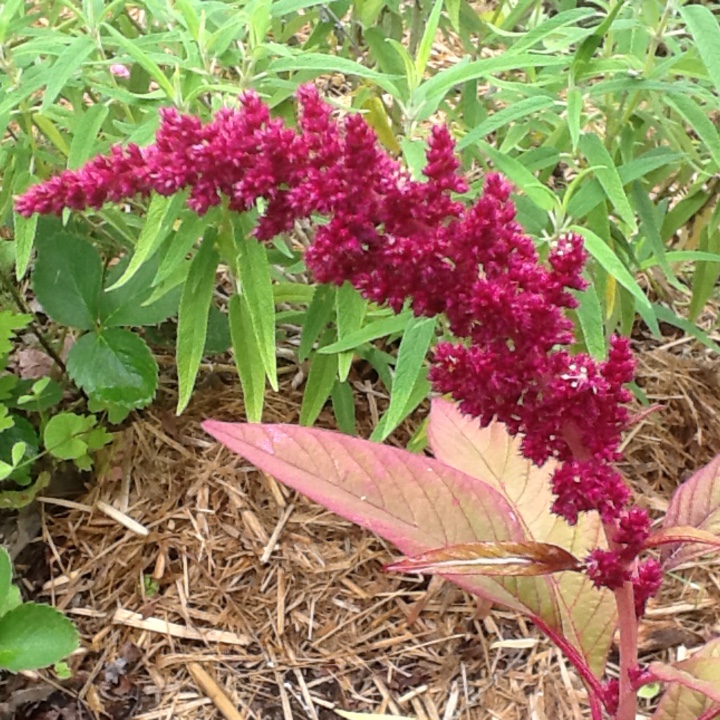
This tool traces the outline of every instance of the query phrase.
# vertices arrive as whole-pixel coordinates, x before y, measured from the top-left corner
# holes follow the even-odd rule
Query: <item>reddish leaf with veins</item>
[[[720,639],[715,639],[707,644],[687,659],[670,665],[654,662],[649,665],[649,672],[659,680],[667,684],[666,690],[651,720],[696,720],[720,701]]]
[[[583,565],[579,560],[562,548],[551,544],[531,542],[516,543],[512,542],[480,542],[451,546],[434,550],[401,560],[386,566],[386,570],[430,574],[504,576],[537,576],[562,571],[579,571]]]
[[[463,472],[480,477],[508,499],[518,522],[522,525],[526,540],[553,544],[582,559],[593,547],[605,547],[605,539],[600,520],[596,513],[584,513],[576,526],[571,526],[563,519],[547,511],[553,500],[549,479],[554,468],[551,462],[539,469],[520,454],[520,438],[510,438],[502,424],[493,423],[483,430],[475,419],[461,414],[454,404],[442,399],[434,399],[428,426],[428,441],[436,457]],[[577,649],[596,675],[601,676],[612,640],[616,622],[616,606],[611,592],[594,588],[592,581],[583,574],[566,572],[538,577],[498,577],[494,579],[522,602],[526,613],[565,637]]]
[[[670,501],[663,523],[663,528],[668,529],[679,526],[689,526],[713,535],[720,535],[720,454],[709,463],[695,473],[685,482],[677,488]],[[706,544],[690,543],[664,549],[662,553],[664,568],[668,570],[708,552],[708,548]]]
[[[644,543],[644,547],[648,548],[659,547],[665,545],[676,545],[679,543],[692,543],[712,546],[720,548],[720,536],[714,534],[704,530],[688,526],[675,526],[664,528],[650,535]]]

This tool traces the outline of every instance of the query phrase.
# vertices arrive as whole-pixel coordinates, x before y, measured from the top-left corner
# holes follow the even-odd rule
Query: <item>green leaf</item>
[[[415,106],[423,108],[416,119],[423,120],[433,114],[444,97],[451,89],[470,80],[488,77],[507,70],[517,71],[521,69],[526,70],[533,68],[548,68],[568,65],[568,59],[564,57],[527,53],[516,53],[509,51],[495,57],[485,58],[471,62],[462,61],[449,68],[442,70],[425,82],[421,84],[413,95],[412,101]]]
[[[144,341],[130,330],[112,328],[84,335],[73,345],[68,357],[67,368],[70,378],[91,397],[104,404],[115,404],[128,408],[144,407],[152,401],[157,387],[158,367],[153,355]]]
[[[690,5],[680,8],[680,12],[688,27],[706,67],[711,80],[715,86],[716,90],[720,93],[720,29],[717,18],[709,8],[702,5]]]
[[[580,137],[579,146],[581,151],[593,167],[594,172],[614,210],[621,219],[625,222],[632,232],[637,232],[637,227],[633,211],[625,192],[619,173],[610,155],[597,135],[590,133],[585,133]]]
[[[130,280],[144,263],[157,251],[170,229],[172,224],[179,214],[184,203],[184,195],[179,193],[169,197],[165,197],[157,194],[153,195],[147,213],[146,219],[137,241],[132,257],[123,274],[108,290],[113,290],[121,287]]]
[[[29,314],[18,314],[8,310],[0,310],[0,357],[9,354],[13,348],[13,344],[11,340],[17,331],[26,327],[32,321],[33,316]]]
[[[590,283],[586,289],[577,295],[579,303],[577,310],[577,314],[583,334],[583,338],[588,352],[596,359],[601,360],[606,357],[606,342],[604,328],[602,308],[596,290]]]
[[[0,43],[4,43],[7,36],[7,32],[13,19],[18,13],[23,12],[24,14],[25,0],[9,0],[1,5],[0,6]]]
[[[66,657],[78,647],[78,634],[72,622],[52,607],[33,603],[25,603],[6,613],[0,620],[0,667],[11,672],[16,672],[39,669],[53,664]]]
[[[338,290],[336,296],[336,327],[339,340],[343,340],[350,334],[357,331],[361,326],[367,310],[368,303],[349,282],[345,282]],[[338,356],[338,372],[340,382],[344,382],[347,378],[350,370],[353,357],[352,348]]]
[[[217,307],[211,304],[208,319],[208,325],[203,355],[215,355],[224,353],[231,347],[231,339],[228,316]]]
[[[215,278],[219,257],[210,238],[204,241],[192,262],[189,273],[182,292],[178,316],[177,348],[176,353],[179,386],[177,411],[178,415],[186,408],[192,392],[202,356],[207,330],[209,310],[215,285]]]
[[[87,434],[96,424],[96,418],[92,416],[83,416],[69,412],[55,414],[49,421],[44,429],[43,440],[46,450],[54,457],[64,460],[72,460],[83,457],[88,452]]]
[[[539,111],[555,105],[555,99],[545,96],[532,96],[519,101],[508,106],[497,112],[490,115],[480,124],[468,132],[466,136],[459,142],[457,148],[461,150],[474,144],[489,134],[509,124]]]
[[[707,226],[702,230],[699,251],[714,253],[718,259],[714,262],[698,262],[695,266],[692,284],[692,294],[688,312],[689,320],[694,321],[702,311],[708,301],[712,296],[716,288],[717,281],[720,276],[720,233],[717,229],[717,221],[718,213],[716,210]]]
[[[314,344],[332,316],[335,305],[336,288],[329,285],[317,285],[312,300],[308,308],[305,321],[303,325],[300,343],[298,350],[298,362],[304,362],[309,356]]]
[[[38,238],[38,254],[33,274],[33,289],[38,300],[47,314],[56,322],[83,330],[88,330],[93,328],[98,317],[103,268],[100,257],[94,248],[78,236],[65,232],[60,232]]]
[[[69,148],[63,136],[54,122],[48,117],[39,113],[32,113],[32,120],[35,125],[50,142],[66,157],[69,153]]]
[[[37,228],[39,214],[33,214],[30,218],[26,218],[16,213],[13,213],[15,248],[16,277],[18,281],[22,279],[27,269],[30,259]]]
[[[419,78],[423,77],[430,55],[435,38],[443,5],[443,0],[436,0],[429,17],[427,18],[423,35],[418,46],[415,62],[416,73]]]
[[[398,315],[394,315],[371,322],[359,329],[347,335],[342,339],[319,349],[318,352],[322,354],[337,353],[353,350],[363,344],[379,338],[404,331],[413,317],[412,312],[406,311]]]
[[[205,216],[198,216],[193,213],[185,217],[171,240],[167,250],[162,258],[152,285],[156,286],[171,277],[186,261],[186,257],[200,238],[213,227],[216,221],[216,208],[212,208]]]
[[[347,435],[356,435],[355,401],[351,385],[347,382],[341,382],[336,380],[331,393],[332,405],[338,428],[343,433]]]
[[[527,32],[522,34],[520,38],[512,45],[512,52],[521,52],[529,49],[543,40],[549,37],[560,29],[572,25],[577,26],[581,21],[596,15],[596,11],[588,8],[579,8],[561,12],[548,19],[546,19]]]
[[[573,225],[570,230],[577,233],[583,237],[585,242],[585,247],[588,251],[602,267],[633,295],[637,302],[638,306],[644,308],[649,314],[653,313],[651,304],[634,278],[622,262],[605,241],[589,229]]]
[[[102,125],[109,113],[109,106],[96,104],[87,108],[74,128],[73,138],[71,142],[67,161],[68,169],[76,169],[82,166],[93,154],[98,134]]]
[[[632,196],[636,211],[641,222],[641,231],[647,240],[654,253],[657,262],[663,270],[668,281],[682,291],[683,288],[675,276],[667,260],[666,248],[660,234],[660,228],[658,224],[656,210],[652,202],[640,183],[636,181],[632,187]]]
[[[230,299],[228,308],[229,322],[234,358],[238,370],[243,391],[243,397],[247,421],[253,423],[261,422],[264,401],[265,381],[265,373],[262,358],[252,326],[251,316],[244,297],[234,294]]]
[[[0,617],[4,616],[6,613],[21,604],[21,599],[19,589],[12,584],[13,573],[12,562],[9,553],[5,547],[0,547]]]
[[[11,510],[16,511],[28,505],[34,501],[37,495],[49,485],[50,479],[50,473],[46,472],[40,472],[34,483],[28,485],[21,490],[8,490],[0,491],[0,509]],[[19,592],[13,594],[10,601],[14,601],[15,606],[19,604],[20,600]],[[12,478],[16,482],[18,482],[16,478]]]
[[[108,33],[121,49],[128,53],[150,76],[162,89],[170,100],[175,100],[175,91],[172,84],[160,67],[144,52],[140,48],[137,43],[132,40],[127,38],[113,27],[107,23],[102,23],[102,28]],[[168,62],[171,62],[173,56],[167,55]]]
[[[715,171],[720,170],[720,137],[714,123],[708,117],[709,109],[701,107],[692,98],[685,95],[665,96],[664,101],[677,111],[686,121],[691,129],[700,139],[703,145],[710,153],[715,164]],[[720,46],[717,51],[720,52]]]
[[[577,150],[582,122],[582,112],[584,107],[584,103],[582,91],[576,87],[568,88],[567,95],[567,124],[571,139],[573,153]]]
[[[238,265],[242,294],[246,300],[258,346],[267,378],[273,390],[278,391],[275,331],[275,306],[270,268],[265,245],[244,231],[240,223],[235,223],[235,239],[238,250]]]
[[[323,355],[315,352],[310,358],[310,368],[303,395],[299,421],[301,425],[309,426],[313,424],[319,415],[331,393],[337,377],[338,368],[337,355]],[[329,331],[323,340],[329,339],[330,333]]]
[[[48,80],[41,107],[42,112],[46,111],[53,103],[75,73],[96,46],[92,38],[84,34],[79,36],[61,53],[48,72]]]
[[[424,361],[435,333],[437,318],[413,318],[408,324],[400,344],[391,391],[390,403],[383,419],[384,425],[383,432],[378,436],[371,439],[383,441],[405,416],[406,407],[414,389],[424,370]]]
[[[48,377],[44,377],[34,382],[30,387],[30,391],[17,397],[16,406],[24,411],[43,412],[57,404],[62,400],[63,394],[63,387],[57,382]]]
[[[484,141],[480,141],[478,144],[484,154],[489,157],[497,169],[507,176],[530,200],[543,210],[549,211],[555,208],[558,202],[556,196],[541,182],[518,160],[498,151]]]
[[[359,63],[342,57],[309,52],[298,53],[292,57],[280,58],[271,62],[266,71],[271,74],[287,72],[309,71],[315,75],[330,73],[339,73],[364,78],[372,81],[377,85],[395,97],[399,96],[398,88],[388,76],[367,68]]]
[[[159,288],[152,289],[152,283],[157,271],[157,260],[153,258],[142,265],[128,282],[119,287],[114,281],[123,274],[129,259],[125,257],[107,273],[106,284],[117,288],[113,290],[106,290],[101,294],[99,304],[99,322],[104,327],[137,326],[157,325],[176,313],[182,288],[180,284],[163,293],[160,298],[154,299],[155,293]]]

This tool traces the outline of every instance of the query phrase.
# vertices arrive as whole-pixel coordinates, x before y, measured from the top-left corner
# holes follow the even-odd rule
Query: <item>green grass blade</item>
[[[137,241],[134,252],[126,269],[120,278],[106,290],[110,291],[124,285],[135,275],[142,265],[154,255],[167,235],[172,224],[181,212],[184,202],[184,194],[177,194],[167,197],[156,194],[152,197],[143,226]]]
[[[382,430],[373,432],[373,439],[384,440],[392,431],[406,416],[408,403],[417,385],[426,375],[424,361],[435,334],[437,318],[413,318],[407,327],[400,344],[391,391],[390,403],[384,416]]]
[[[234,358],[239,374],[243,392],[243,400],[248,422],[261,422],[264,401],[265,381],[265,371],[259,348],[252,327],[252,323],[248,307],[244,297],[234,294],[230,299],[228,309],[231,338]]]
[[[308,358],[316,341],[331,318],[335,305],[335,298],[337,290],[334,286],[326,285],[317,285],[308,309],[305,322],[302,330],[300,344],[298,350],[298,361],[303,362]],[[345,347],[341,350],[346,350],[351,348]],[[321,353],[325,348],[317,350]],[[357,347],[356,343],[351,347]]]
[[[638,232],[633,210],[623,188],[623,184],[617,169],[610,155],[596,134],[586,133],[581,136],[579,143],[579,148],[593,167],[596,176],[616,213],[626,224],[632,232]]]
[[[357,348],[362,345],[376,339],[404,331],[413,317],[411,312],[407,311],[398,315],[394,315],[371,322],[354,332],[347,334],[344,338],[317,350],[323,354],[344,352]]]
[[[336,296],[336,325],[339,340],[343,340],[350,334],[357,331],[362,325],[368,307],[368,303],[349,282],[345,282],[338,290]],[[353,357],[353,347],[338,356],[338,375],[340,382],[344,382],[348,377]]]
[[[577,295],[579,303],[577,313],[587,351],[595,358],[601,360],[605,358],[607,351],[602,308],[595,288],[591,283],[585,290]]]
[[[203,243],[192,261],[187,279],[184,286],[179,306],[176,356],[179,388],[178,394],[177,415],[187,407],[194,386],[197,373],[202,357],[207,331],[209,310],[215,285],[215,278],[219,257],[211,238],[207,238]]]
[[[278,391],[275,328],[275,306],[270,268],[266,247],[254,238],[243,232],[241,225],[235,224],[235,240],[239,250],[238,259],[239,277],[242,289],[242,293],[246,300],[267,378],[273,390]]]
[[[314,353],[311,357],[308,376],[303,395],[299,421],[301,425],[308,426],[313,424],[321,412],[331,393],[337,378],[338,368],[337,355],[325,355]],[[323,339],[323,343],[332,337],[332,334],[329,330]]]
[[[716,90],[720,93],[720,28],[717,18],[709,8],[698,4],[680,7],[680,12],[688,27]]]
[[[16,279],[21,280],[25,273],[29,264],[38,223],[39,214],[34,214],[28,218],[23,217],[16,213],[13,213],[15,248]]]

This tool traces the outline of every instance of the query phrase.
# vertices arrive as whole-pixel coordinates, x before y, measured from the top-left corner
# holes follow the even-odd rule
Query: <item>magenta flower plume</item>
[[[457,198],[467,190],[448,130],[440,125],[431,130],[424,181],[414,181],[400,163],[381,149],[374,134],[358,113],[337,121],[312,86],[297,91],[300,109],[297,130],[285,126],[253,92],[242,95],[239,109],[221,109],[210,123],[165,108],[154,145],[117,147],[76,171],[67,171],[26,191],[15,203],[19,214],[59,213],[65,208],[84,209],[155,192],[166,196],[187,188],[189,206],[200,215],[224,201],[231,211],[246,212],[262,200],[265,210],[254,231],[261,241],[291,229],[296,220],[320,213],[328,222],[319,226],[304,260],[319,282],[352,284],[367,298],[399,310],[408,302],[417,316],[444,314],[457,341],[439,343],[429,377],[437,391],[449,394],[484,426],[497,417],[514,434],[523,434],[523,454],[539,465],[552,458],[560,462],[552,480],[555,512],[574,524],[581,512],[598,511],[615,534],[609,550],[596,550],[588,560],[588,572],[598,585],[616,588],[631,577],[630,568],[647,535],[648,515],[627,508],[630,492],[613,465],[618,459],[621,433],[628,422],[626,383],[632,380],[634,365],[627,339],[613,337],[608,359],[602,363],[584,353],[571,355],[572,325],[565,312],[578,305],[571,291],[584,289],[583,267],[587,257],[580,237],[573,235],[557,240],[544,263],[516,220],[510,185],[496,173],[486,176],[483,195],[471,204]],[[642,606],[657,589],[651,565],[634,579]]]

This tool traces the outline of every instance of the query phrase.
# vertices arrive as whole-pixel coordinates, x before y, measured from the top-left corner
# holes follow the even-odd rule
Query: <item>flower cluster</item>
[[[577,304],[571,291],[585,287],[582,271],[586,258],[580,237],[572,235],[554,243],[544,263],[516,220],[510,185],[496,173],[486,176],[483,195],[471,204],[456,198],[467,191],[447,128],[432,128],[423,182],[413,180],[403,166],[381,149],[373,132],[357,113],[337,121],[312,86],[298,91],[300,109],[298,129],[287,128],[252,92],[243,95],[239,109],[222,109],[209,124],[171,109],[162,110],[162,123],[153,146],[116,148],[77,171],[67,171],[27,191],[15,204],[19,214],[59,213],[65,208],[99,208],[105,203],[156,192],[166,196],[188,188],[188,205],[199,214],[224,201],[230,210],[242,212],[255,207],[262,199],[265,210],[255,230],[262,241],[291,229],[295,220],[321,213],[328,221],[318,227],[305,261],[319,282],[350,282],[368,298],[398,310],[408,301],[417,315],[444,314],[457,341],[438,345],[430,377],[437,391],[451,394],[465,411],[486,425],[495,417],[523,436],[523,453],[539,465],[552,458],[560,462],[551,482],[556,497],[553,510],[574,524],[582,512],[597,510],[614,535],[609,550],[596,550],[588,559],[588,571],[598,586],[617,587],[631,577],[631,566],[648,532],[648,515],[627,507],[630,492],[612,464],[617,460],[621,432],[628,422],[626,383],[632,379],[634,366],[628,341],[614,337],[606,362],[566,350],[573,340],[572,324],[564,312]],[[652,567],[634,573],[642,604],[657,589]]]

